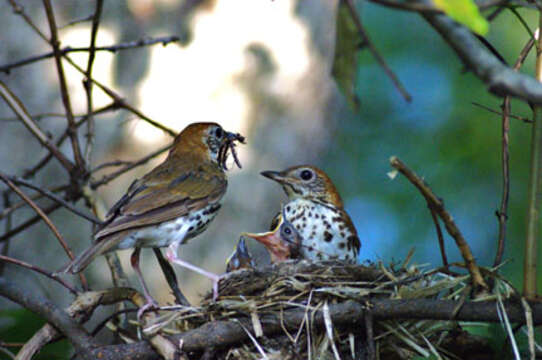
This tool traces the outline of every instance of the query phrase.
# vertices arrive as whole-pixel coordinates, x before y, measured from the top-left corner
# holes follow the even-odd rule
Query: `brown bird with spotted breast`
[[[168,247],[166,255],[169,261],[190,269],[210,278],[213,282],[213,291],[216,299],[219,276],[211,273],[178,258],[177,248],[205,230],[217,214],[227,187],[226,162],[230,151],[238,167],[241,167],[235,152],[235,141],[244,142],[244,136],[226,131],[217,123],[194,123],[189,125],[176,137],[166,160],[141,178],[133,182],[125,194],[110,210],[103,226],[95,235],[95,244],[80,255],[64,271],[74,273],[82,271],[97,256],[113,250],[133,248],[131,262],[142,284],[147,303],[138,313],[139,317],[146,309],[158,306],[149,293],[139,267],[139,256],[141,248],[150,247]]]
[[[349,263],[356,263],[361,245],[357,232],[349,216],[343,207],[343,202],[336,188],[328,176],[322,170],[310,165],[293,166],[283,171],[265,171],[260,174],[279,183],[287,194],[289,202],[284,205],[283,215],[279,214],[279,217],[284,216],[298,231],[301,238],[300,257],[309,260],[337,260]],[[276,216],[274,223],[281,220]]]

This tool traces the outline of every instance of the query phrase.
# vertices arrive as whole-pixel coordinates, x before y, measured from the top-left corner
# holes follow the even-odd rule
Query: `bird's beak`
[[[262,244],[266,247],[270,254],[272,263],[276,263],[290,259],[290,244],[280,238],[279,231],[280,225],[274,230],[269,232],[261,233],[243,233],[243,235],[254,239]]]
[[[226,131],[225,132],[225,140],[229,142],[238,141],[244,144],[246,139],[246,138],[239,133],[233,133]]]
[[[250,254],[246,245],[245,238],[241,236],[232,255],[227,259],[226,264],[227,268],[226,269],[227,272],[231,272],[231,271],[243,268],[252,267],[253,263]]]
[[[269,171],[262,171],[260,174],[263,176],[280,183],[284,183],[286,180],[286,178],[282,172],[275,171],[271,171],[267,170]]]

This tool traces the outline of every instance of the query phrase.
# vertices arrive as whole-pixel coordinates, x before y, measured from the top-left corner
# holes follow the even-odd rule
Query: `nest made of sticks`
[[[465,300],[471,296],[470,275],[445,273],[435,269],[426,269],[422,266],[404,264],[397,269],[393,266],[386,267],[382,264],[358,265],[346,265],[335,262],[313,263],[299,261],[282,263],[261,268],[240,270],[228,274],[221,280],[218,301],[212,301],[208,296],[200,307],[178,307],[173,311],[164,312],[144,328],[147,334],[161,332],[168,335],[180,334],[200,327],[207,323],[219,321],[241,324],[250,341],[238,342],[216,350],[214,358],[233,359],[364,359],[369,351],[379,359],[408,359],[418,356],[439,359],[463,359],[466,352],[478,359],[491,358],[491,351],[485,339],[474,336],[463,330],[457,321],[405,320],[385,320],[367,323],[368,317],[354,311],[347,304],[361,304],[368,307],[371,299],[434,299]],[[504,300],[512,295],[513,289],[506,282],[496,279],[495,291]],[[323,313],[323,316],[315,317],[315,313]]]

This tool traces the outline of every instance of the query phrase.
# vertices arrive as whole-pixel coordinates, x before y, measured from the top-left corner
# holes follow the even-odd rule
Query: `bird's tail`
[[[82,253],[71,262],[67,265],[58,271],[57,273],[70,273],[74,274],[78,273],[82,271],[98,256],[108,251],[109,250],[108,241],[99,241],[89,248]]]

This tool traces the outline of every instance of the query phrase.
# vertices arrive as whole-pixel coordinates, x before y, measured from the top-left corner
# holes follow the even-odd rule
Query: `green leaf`
[[[332,70],[332,74],[346,98],[350,106],[357,111],[359,106],[359,101],[356,94],[355,87],[357,76],[357,72],[358,54],[360,38],[354,23],[346,5],[340,4],[337,18],[337,22],[335,52]]]
[[[450,17],[456,21],[464,25],[474,32],[480,35],[486,35],[489,30],[489,23],[480,13],[478,8],[473,0],[433,0],[435,6],[445,12]]]

